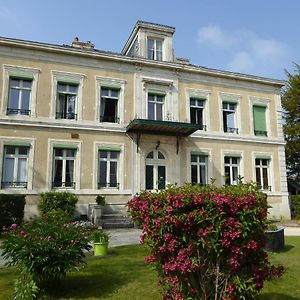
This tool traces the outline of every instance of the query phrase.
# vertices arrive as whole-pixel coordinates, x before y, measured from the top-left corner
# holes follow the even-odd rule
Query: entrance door
[[[164,189],[166,185],[166,161],[164,156],[160,151],[156,150],[154,150],[149,153],[146,158],[146,174],[145,178],[146,186],[146,190]]]

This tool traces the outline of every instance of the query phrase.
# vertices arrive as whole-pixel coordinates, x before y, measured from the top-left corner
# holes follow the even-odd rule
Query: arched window
[[[152,151],[147,154],[146,158],[146,174],[145,178],[146,188],[148,190],[160,189],[164,189],[166,185],[166,161],[165,157],[163,153],[157,150]]]

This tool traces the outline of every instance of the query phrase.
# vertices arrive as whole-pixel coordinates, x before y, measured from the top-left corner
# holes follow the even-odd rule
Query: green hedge
[[[25,199],[26,195],[14,194],[0,194],[0,231],[1,233],[3,226],[7,227],[14,223],[19,224],[22,222],[24,215]]]
[[[43,215],[51,213],[51,214],[59,212],[61,212],[70,218],[74,215],[77,201],[78,203],[78,198],[75,194],[66,192],[48,192],[40,194],[40,198],[39,209],[42,214]]]
[[[300,195],[294,195],[290,196],[291,213],[291,215],[293,219],[296,219],[300,218]]]

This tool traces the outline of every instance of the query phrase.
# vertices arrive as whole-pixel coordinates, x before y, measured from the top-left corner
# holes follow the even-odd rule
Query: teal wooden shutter
[[[253,111],[254,129],[256,131],[267,131],[266,128],[266,107],[262,106],[253,106]]]

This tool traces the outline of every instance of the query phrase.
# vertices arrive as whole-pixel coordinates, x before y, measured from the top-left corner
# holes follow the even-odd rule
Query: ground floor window
[[[27,188],[27,182],[28,162],[29,146],[4,146],[4,153],[2,178],[1,187],[4,188],[16,188],[14,187],[23,188]]]
[[[193,154],[191,154],[191,180],[192,184],[196,184],[197,183],[202,184],[204,185],[208,183],[207,178],[207,156],[203,155]]]
[[[255,161],[256,180],[256,182],[259,187],[264,190],[271,190],[271,188],[269,180],[269,164],[270,160],[268,159],[264,159],[256,158]]]
[[[55,188],[63,188],[65,187],[70,188],[74,188],[75,190],[75,165],[76,153],[76,149],[58,148],[54,148],[54,158],[53,175],[53,179],[52,186]]]
[[[166,185],[166,166],[165,157],[162,152],[158,151],[159,150],[155,150],[150,152],[149,152],[146,158],[146,173],[145,178],[146,188],[147,190],[160,189],[165,189]]]
[[[105,188],[119,188],[118,173],[119,155],[119,151],[99,150],[98,155],[98,189]]]
[[[238,157],[233,157],[225,156],[224,159],[224,165],[225,183],[227,185],[236,185],[238,182],[238,178],[240,170],[240,158]]]

